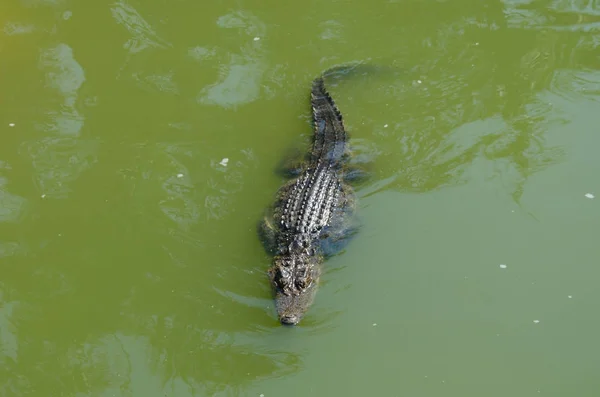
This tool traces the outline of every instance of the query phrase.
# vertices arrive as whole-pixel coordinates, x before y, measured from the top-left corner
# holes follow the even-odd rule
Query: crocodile
[[[313,303],[322,269],[323,262],[330,256],[340,252],[358,228],[352,221],[356,205],[356,200],[350,176],[355,170],[348,163],[349,158],[348,137],[341,113],[325,86],[324,77],[336,71],[343,71],[345,67],[337,67],[328,70],[313,80],[311,91],[312,119],[314,130],[312,148],[305,156],[305,162],[288,174],[294,176],[278,190],[275,201],[260,224],[259,232],[268,251],[274,257],[267,273],[274,291],[275,306],[280,324],[297,325]]]

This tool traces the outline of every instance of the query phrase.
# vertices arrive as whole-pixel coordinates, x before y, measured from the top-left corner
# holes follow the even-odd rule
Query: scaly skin
[[[325,258],[339,251],[350,235],[349,221],[354,211],[354,195],[351,187],[343,181],[347,170],[346,165],[348,158],[347,137],[341,114],[325,88],[323,78],[319,77],[312,82],[311,101],[313,111],[314,141],[308,160],[299,170],[296,177],[280,188],[270,212],[261,223],[261,234],[268,250],[273,256],[273,261],[268,273],[275,295],[275,304],[280,323],[288,325],[297,325],[313,302],[321,273],[321,268]]]

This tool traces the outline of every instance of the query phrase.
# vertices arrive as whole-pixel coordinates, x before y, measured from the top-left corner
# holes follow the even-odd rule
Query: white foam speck
[[[372,326],[375,326],[373,327],[377,326],[377,323],[373,323]]]
[[[14,127],[15,125],[15,123],[9,123],[9,127]]]
[[[572,295],[568,295],[568,298],[571,299],[572,299]]]
[[[507,265],[505,264],[501,264],[498,266],[502,269],[506,269],[507,267]]]
[[[177,178],[181,178],[185,175],[181,173],[180,173],[178,175],[177,173]]]
[[[387,128],[388,126],[388,124],[386,124],[385,123],[384,128]]]
[[[46,194],[43,194],[42,193],[41,198],[45,198],[46,196]]]
[[[540,321],[541,320],[533,320],[533,323],[538,324]]]
[[[590,193],[586,193],[585,196],[586,198],[593,199],[595,197],[594,194]]]
[[[417,83],[420,84],[423,82],[421,80],[417,80]]]
[[[260,39],[260,37],[254,37],[253,41],[254,40],[255,41],[259,41]]]
[[[223,166],[227,166],[229,159],[227,158],[223,158],[219,164]]]

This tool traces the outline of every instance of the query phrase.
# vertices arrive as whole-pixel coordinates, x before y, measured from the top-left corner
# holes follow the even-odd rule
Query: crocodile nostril
[[[298,323],[299,319],[297,316],[293,315],[285,315],[287,316],[282,316],[280,320],[282,324],[287,325],[295,325]]]

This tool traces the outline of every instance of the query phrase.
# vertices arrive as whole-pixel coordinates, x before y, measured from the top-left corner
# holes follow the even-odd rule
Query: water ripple
[[[6,187],[8,183],[7,179],[1,176],[0,177],[0,222],[16,222],[20,217],[27,200],[22,197],[9,193]],[[4,248],[8,248],[8,246],[0,249],[0,256]]]
[[[149,48],[167,48],[172,46],[172,44],[163,39],[156,33],[152,27],[140,14],[135,8],[126,2],[121,0],[115,3],[111,9],[112,14],[117,23],[121,24],[128,30],[132,37],[125,43],[124,48],[128,49],[131,53],[137,53]]]
[[[534,29],[551,29],[557,31],[582,32],[600,32],[600,5],[597,1],[577,0],[510,0],[505,2],[505,14],[507,18],[508,26],[513,28]]]
[[[36,183],[40,192],[48,197],[65,198],[71,193],[70,183],[74,181],[85,171],[98,161],[97,152],[99,143],[94,140],[80,140],[69,137],[48,137],[31,141],[25,141],[22,146],[23,151],[32,159]]]
[[[252,14],[242,11],[238,11],[217,18],[217,26],[228,29],[238,29],[248,37],[248,43],[242,46],[240,54],[232,53],[227,54],[228,61],[219,68],[219,76],[218,81],[202,89],[197,99],[200,104],[217,105],[226,108],[231,108],[254,101],[259,97],[263,78],[266,70],[266,65],[263,59],[263,51],[259,39],[266,34],[265,24]]]

